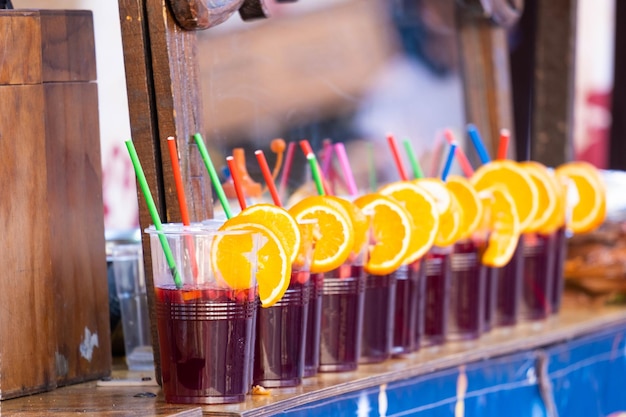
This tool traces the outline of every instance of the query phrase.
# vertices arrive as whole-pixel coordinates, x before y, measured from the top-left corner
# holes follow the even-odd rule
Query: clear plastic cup
[[[395,271],[394,275],[396,279],[396,291],[394,317],[394,330],[392,352],[393,355],[398,355],[409,354],[419,349],[424,325],[424,307],[425,277],[423,273],[422,262],[419,260],[411,264],[402,266]]]
[[[423,261],[425,280],[424,336],[422,342],[422,346],[432,346],[441,344],[445,342],[448,322],[447,316],[449,312],[451,276],[451,260],[450,255],[452,251],[450,247],[443,248],[439,247],[433,247],[427,254]]]

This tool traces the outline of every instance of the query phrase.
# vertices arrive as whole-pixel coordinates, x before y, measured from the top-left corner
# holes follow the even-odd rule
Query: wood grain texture
[[[39,22],[39,14],[34,11],[28,11],[0,10],[0,85],[15,84],[36,84],[42,82],[42,61],[41,48],[42,44],[41,29]]]
[[[212,193],[209,179],[192,136],[197,132],[203,133],[202,112],[196,55],[195,34],[181,30],[170,15],[164,1],[146,0],[119,0],[119,4],[132,138],[161,218],[165,222],[181,221],[180,213],[166,142],[168,136],[176,136],[181,168],[190,215],[193,222],[212,218]],[[160,361],[156,325],[154,289],[149,241],[146,234],[142,234],[142,241],[157,379],[160,379]],[[142,195],[138,194],[140,221],[142,231],[153,223]]]
[[[570,160],[574,157],[573,146],[573,114],[575,87],[575,52],[577,0],[537,0],[537,11],[535,62],[531,140],[531,159],[553,167]]]
[[[466,120],[476,125],[490,154],[496,155],[500,129],[506,128],[514,133],[514,127],[512,101],[512,90],[509,69],[509,55],[505,29],[496,25],[487,19],[468,12],[463,9],[459,9],[457,20],[465,101]],[[466,147],[475,167],[479,161],[472,147]],[[513,154],[515,138],[511,137],[509,157],[516,158]]]
[[[45,104],[42,84],[19,86],[0,86],[0,153],[2,161],[0,165],[0,176],[3,180],[0,189],[0,244],[6,269],[0,288],[0,315],[3,319],[0,325],[0,399],[4,399],[55,388],[56,384],[54,357],[55,347],[54,321],[49,318],[54,308],[54,295],[50,288],[53,278],[50,262],[50,248],[48,239],[47,185],[44,124]]]
[[[44,83],[45,109],[45,128],[48,184],[47,209],[49,216],[51,259],[54,281],[47,287],[55,293],[55,307],[50,314],[56,323],[57,343],[56,351],[57,375],[59,385],[79,382],[109,375],[111,367],[111,349],[103,213],[102,180],[98,112],[97,84],[93,83],[64,83]]]

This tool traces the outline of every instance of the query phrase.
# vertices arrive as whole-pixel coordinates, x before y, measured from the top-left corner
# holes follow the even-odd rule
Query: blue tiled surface
[[[392,417],[409,416],[432,417],[455,416],[455,408],[462,403],[465,417],[488,417],[492,416],[521,417],[543,417],[548,415],[539,385],[538,357],[544,354],[548,361],[547,370],[552,387],[553,400],[560,417],[605,417],[620,411],[626,411],[626,327],[620,327],[538,350],[520,353],[469,364],[464,367],[445,370],[410,379],[394,382],[386,386],[367,389],[312,403],[285,411],[284,416],[383,416]],[[462,372],[468,379],[463,401],[457,401],[457,383]]]

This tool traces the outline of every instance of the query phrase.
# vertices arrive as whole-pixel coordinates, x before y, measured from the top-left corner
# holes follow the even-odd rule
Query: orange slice
[[[311,268],[311,273],[320,273],[334,270],[344,263],[349,256],[354,246],[354,233],[350,215],[343,205],[327,196],[312,196],[306,197],[289,209],[289,213],[293,215],[296,220],[309,219],[317,219],[319,235],[313,253]]]
[[[452,175],[447,178],[445,185],[448,190],[455,196],[463,213],[458,234],[458,239],[465,239],[471,237],[473,233],[477,231],[481,224],[483,213],[483,205],[475,189],[466,178],[456,175]]]
[[[228,234],[215,236],[211,250],[211,257],[213,268],[221,279],[234,289],[248,288],[253,280],[255,270],[260,300],[263,307],[270,307],[281,299],[290,283],[291,269],[291,263],[279,237],[272,231],[263,225],[252,223],[240,223],[232,220],[237,217],[233,217],[222,225],[219,230],[230,231],[251,231],[260,233],[262,236],[256,247],[256,259],[251,259],[255,244],[251,234]],[[256,271],[253,267],[256,262]]]
[[[496,185],[480,192],[479,194],[484,206],[486,221],[490,230],[488,244],[482,258],[482,263],[488,266],[495,267],[503,267],[510,261],[515,251],[522,231],[521,226],[517,212],[515,201],[507,189],[502,186]]]
[[[404,262],[406,264],[412,263],[423,256],[433,245],[439,229],[439,215],[435,201],[425,189],[413,183],[405,181],[399,181],[389,184],[380,189],[379,193],[390,197],[394,199],[406,209],[412,219],[413,227],[409,250]]]
[[[555,182],[553,181],[547,168],[543,165],[534,161],[525,161],[520,163],[520,166],[529,174],[537,189],[537,211],[534,218],[528,226],[527,231],[532,232],[543,230],[553,217],[554,211],[558,209],[557,205],[559,197]]]
[[[575,233],[581,233],[588,232],[595,229],[603,222],[606,217],[606,188],[602,179],[597,169],[589,163],[578,161],[564,164],[556,168],[555,172],[558,177],[565,181],[569,181],[569,186],[574,186],[578,197],[576,203],[568,202],[568,205],[573,205],[566,210],[571,212],[568,221],[568,227]]]
[[[365,244],[367,243],[370,223],[368,217],[352,202],[339,197],[329,196],[327,197],[338,202],[344,207],[349,214],[354,228],[354,245],[352,251],[353,254],[357,254],[361,252]]]
[[[538,231],[540,233],[546,235],[553,233],[565,225],[566,221],[567,205],[566,198],[567,200],[567,187],[562,178],[558,178],[554,172],[554,170],[548,170],[548,176],[552,184],[555,195],[555,209],[548,220]]]
[[[439,227],[434,244],[443,247],[448,246],[458,240],[463,214],[460,208],[458,201],[442,180],[435,178],[423,178],[414,180],[414,183],[423,188],[435,199],[440,215]]]
[[[371,213],[372,231],[368,260],[364,268],[367,273],[375,275],[386,275],[396,270],[404,261],[410,246],[411,234],[413,227],[411,218],[406,209],[392,198],[376,193],[361,196],[353,203],[367,213]]]
[[[232,224],[259,224],[268,228],[274,232],[282,242],[290,262],[294,262],[301,245],[301,239],[300,230],[294,217],[286,210],[280,207],[270,204],[262,203],[249,206],[234,217],[228,221]]]
[[[515,204],[522,230],[526,231],[535,217],[537,211],[538,191],[530,175],[516,162],[508,160],[497,160],[483,165],[476,170],[470,181],[477,191],[480,192],[496,185],[502,185],[507,189]]]

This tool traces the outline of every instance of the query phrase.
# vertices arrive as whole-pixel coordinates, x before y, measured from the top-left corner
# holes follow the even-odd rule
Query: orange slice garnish
[[[412,219],[413,227],[409,250],[404,262],[406,264],[412,263],[427,253],[434,243],[439,229],[439,214],[435,200],[432,197],[425,189],[413,183],[405,181],[398,181],[389,184],[380,189],[378,193],[391,197],[401,204],[407,211]]]
[[[457,239],[463,239],[470,238],[479,228],[481,224],[483,215],[483,205],[476,190],[466,178],[456,175],[452,175],[447,178],[445,185],[448,190],[455,196],[463,215],[460,224]]]
[[[300,230],[294,217],[286,210],[280,207],[270,204],[262,203],[249,206],[234,217],[228,221],[232,224],[259,224],[268,228],[274,232],[281,241],[290,262],[294,262],[301,245],[301,241]]]
[[[573,186],[577,195],[575,204],[570,202],[566,204],[573,205],[566,210],[571,213],[566,225],[575,233],[582,233],[591,231],[598,227],[606,219],[606,187],[598,171],[593,165],[581,161],[577,161],[564,164],[556,168],[555,173],[562,181],[569,181],[568,186]]]
[[[327,197],[340,203],[346,210],[349,214],[353,225],[354,233],[354,245],[352,251],[353,254],[357,254],[361,252],[364,246],[367,242],[368,235],[370,224],[368,217],[352,202],[339,197],[329,196]]]
[[[424,188],[428,192],[429,192],[436,202],[440,214],[439,227],[434,244],[441,247],[449,246],[458,240],[461,224],[463,220],[463,213],[460,208],[458,201],[442,180],[435,178],[420,178],[412,181],[417,185]]]
[[[515,202],[507,188],[497,185],[480,192],[479,195],[483,204],[487,226],[490,230],[488,244],[482,258],[482,263],[488,266],[495,267],[502,267],[508,264],[516,250],[520,235],[522,231],[517,211]]]
[[[288,210],[296,220],[309,219],[316,219],[319,233],[313,253],[313,259],[311,265],[311,273],[318,273],[327,272],[337,268],[347,260],[354,246],[354,233],[350,215],[343,205],[327,196],[307,196]]]
[[[211,250],[211,258],[213,267],[219,277],[229,286],[235,289],[248,288],[256,275],[260,300],[263,307],[270,307],[281,299],[290,283],[291,269],[291,264],[281,240],[273,231],[263,225],[252,223],[242,223],[233,221],[234,217],[222,225],[219,230],[228,231],[250,231],[260,233],[261,237],[256,243],[251,234],[228,234],[215,236]],[[251,259],[254,249],[256,249],[256,258]]]
[[[535,218],[538,207],[538,191],[531,177],[517,162],[508,160],[497,160],[485,164],[478,168],[470,180],[475,189],[480,192],[496,185],[502,185],[508,190],[509,194],[513,199],[519,218],[522,231],[527,231],[529,227]]]
[[[370,246],[367,263],[364,268],[367,273],[377,275],[387,275],[394,271],[403,264],[409,249],[411,240],[411,233],[413,229],[412,221],[405,208],[393,199],[378,193],[373,193],[359,197],[353,203],[371,216],[372,232],[370,238]]]
[[[525,231],[534,232],[543,230],[554,215],[554,211],[558,209],[558,190],[555,183],[548,170],[544,165],[534,161],[524,161],[519,164],[531,177],[537,189],[537,210],[534,218]]]

